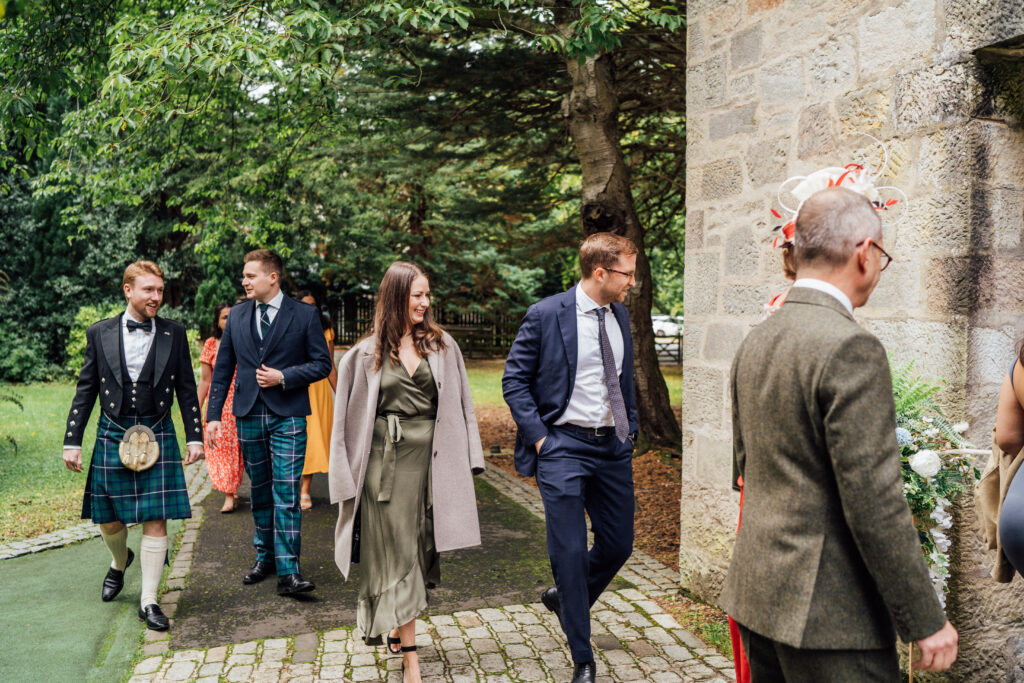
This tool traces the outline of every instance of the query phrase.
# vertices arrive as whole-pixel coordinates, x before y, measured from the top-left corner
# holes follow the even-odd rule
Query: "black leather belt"
[[[584,427],[569,423],[555,425],[555,428],[564,430],[577,435],[591,437],[596,437],[600,438],[610,435],[614,433],[614,427],[610,426],[598,427]]]

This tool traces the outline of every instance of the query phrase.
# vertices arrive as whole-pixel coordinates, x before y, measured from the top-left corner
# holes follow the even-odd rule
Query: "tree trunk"
[[[618,101],[614,86],[613,64],[609,56],[604,54],[581,63],[574,58],[567,58],[566,65],[572,80],[572,91],[563,102],[562,110],[579,157],[582,177],[582,193],[581,212],[583,233],[588,236],[598,232],[610,232],[628,237],[639,250],[636,265],[636,284],[625,301],[630,313],[635,358],[636,396],[642,439],[677,450],[681,447],[681,430],[672,410],[667,388],[659,367],[651,319],[653,288],[649,263],[644,246],[644,231],[637,216],[630,187],[629,173],[622,155],[618,125]]]

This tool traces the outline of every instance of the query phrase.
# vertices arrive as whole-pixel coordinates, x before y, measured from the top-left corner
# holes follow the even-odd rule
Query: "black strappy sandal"
[[[401,653],[401,639],[391,637],[389,633],[386,637],[386,648],[389,654],[397,655]],[[398,645],[399,649],[397,650],[392,648],[394,645]]]
[[[412,652],[417,651],[417,645],[413,645],[409,646],[401,646],[401,653]],[[403,682],[404,680],[405,667],[404,662],[404,656],[403,658],[402,668],[403,676]]]

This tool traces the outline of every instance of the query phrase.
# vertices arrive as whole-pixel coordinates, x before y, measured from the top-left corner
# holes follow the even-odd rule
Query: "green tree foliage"
[[[413,257],[432,271],[440,305],[453,309],[516,313],[531,301],[572,281],[579,226],[580,163],[565,129],[562,107],[570,85],[564,61],[609,53],[615,59],[623,149],[657,277],[679,281],[666,297],[680,293],[684,132],[683,6],[663,7],[647,2],[335,2],[115,2],[22,1],[17,17],[0,20],[0,73],[12,86],[0,89],[0,133],[10,191],[0,210],[17,212],[0,225],[0,235],[15,242],[11,271],[20,291],[58,291],[18,298],[18,309],[7,309],[21,341],[54,366],[63,365],[64,340],[80,305],[116,300],[122,266],[136,257],[154,257],[168,273],[167,306],[206,332],[214,302],[237,297],[241,254],[257,245],[277,249],[287,257],[289,286],[317,285],[337,294],[373,287],[390,260]],[[557,13],[571,12],[572,22],[556,22]],[[0,376],[28,379],[2,368]],[[21,325],[37,315],[37,327]]]

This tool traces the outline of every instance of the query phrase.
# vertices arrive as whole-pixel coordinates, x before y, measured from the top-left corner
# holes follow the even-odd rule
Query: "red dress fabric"
[[[740,635],[736,621],[730,615],[729,620],[730,633],[734,657],[734,664],[737,683],[751,683],[750,667],[743,648]],[[737,532],[742,522],[743,484],[742,475],[738,479],[738,483],[740,490],[740,511]]]
[[[213,488],[224,493],[234,495],[242,480],[243,466],[237,435],[235,418],[232,413],[235,382],[233,377],[223,408],[220,433],[216,447],[212,447],[207,440],[204,445],[207,467]],[[199,360],[212,368],[215,364],[217,349],[217,340],[211,337],[206,340]],[[205,405],[201,411],[205,415]]]

